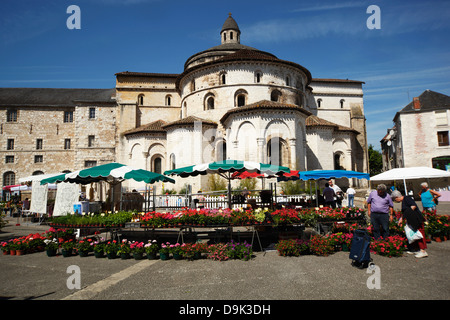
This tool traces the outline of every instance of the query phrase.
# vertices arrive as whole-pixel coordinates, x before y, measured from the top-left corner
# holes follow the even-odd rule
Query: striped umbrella
[[[63,182],[77,183],[85,185],[94,182],[105,181],[111,185],[111,189],[116,185],[125,180],[132,179],[139,182],[143,181],[146,183],[152,184],[158,181],[176,183],[173,179],[160,174],[141,169],[137,169],[118,163],[113,162],[106,164],[97,166],[69,173],[58,175],[41,180],[40,184],[43,185],[48,183]],[[114,210],[114,192],[112,192],[111,202],[112,204],[112,210]]]
[[[249,161],[231,160],[224,160],[222,161],[206,163],[168,170],[163,173],[170,176],[176,175],[181,177],[185,177],[210,174],[218,174],[228,180],[228,205],[231,209],[231,184],[232,174],[236,172],[244,172],[274,175],[280,175],[284,173],[289,173],[290,169],[286,167],[254,162]]]
[[[140,182],[143,181],[150,184],[160,181],[175,183],[173,179],[160,174],[140,169],[135,169],[126,165],[114,162],[106,164],[55,176],[41,180],[41,184],[61,182],[79,183],[85,185],[94,182],[105,181],[111,184],[116,184],[128,179],[132,179]]]

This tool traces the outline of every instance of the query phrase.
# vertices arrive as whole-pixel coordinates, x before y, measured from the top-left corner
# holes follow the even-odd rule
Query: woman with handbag
[[[424,181],[421,185],[422,190],[418,193],[421,198],[423,209],[424,210],[428,210],[432,211],[436,210],[436,206],[438,203],[438,199],[441,195],[441,194],[431,189],[429,189],[428,184]]]
[[[407,196],[403,196],[400,191],[394,190],[391,195],[393,201],[402,203],[402,216],[399,220],[399,226],[402,222],[404,217],[409,228],[413,230],[414,232],[418,231],[422,234],[422,238],[411,243],[410,246],[410,250],[406,253],[415,254],[415,258],[421,258],[429,256],[425,250],[427,246],[425,238],[424,222],[425,220],[422,214],[418,208],[416,203],[411,197]]]

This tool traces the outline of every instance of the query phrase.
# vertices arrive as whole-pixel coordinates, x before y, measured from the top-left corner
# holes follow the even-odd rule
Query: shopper
[[[333,189],[329,186],[329,183],[326,183],[323,191],[323,195],[326,207],[336,208],[335,193]]]
[[[354,207],[354,197],[356,193],[356,191],[351,187],[349,187],[346,191],[348,199],[348,207]]]
[[[422,214],[418,208],[416,203],[411,197],[407,196],[403,196],[398,190],[394,190],[391,195],[391,198],[396,202],[402,202],[402,216],[399,220],[399,224],[400,226],[404,217],[406,221],[405,223],[414,231],[419,230],[422,235],[422,239],[417,240],[410,244],[408,253],[412,254],[415,253],[415,258],[421,258],[429,256],[426,251],[425,251],[427,247],[424,226],[424,222],[425,220]]]
[[[367,200],[368,208],[368,214],[370,218],[373,229],[373,233],[375,238],[377,239],[381,237],[385,239],[389,236],[389,222],[393,220],[393,202],[391,198],[386,191],[387,187],[383,184],[377,185],[377,190],[371,192]]]
[[[332,179],[331,179],[328,181],[329,187],[333,189],[335,193],[334,200],[337,207],[342,207],[343,192],[341,188],[335,184],[334,183]]]
[[[423,182],[422,184],[421,182],[421,191],[418,193],[421,198],[423,210],[427,210],[434,211],[436,208],[436,199],[440,197],[442,195],[441,194],[431,189],[430,190],[427,182]]]

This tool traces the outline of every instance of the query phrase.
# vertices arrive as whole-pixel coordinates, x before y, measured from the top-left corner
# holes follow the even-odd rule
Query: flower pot
[[[442,242],[441,238],[439,237],[434,237],[434,240],[437,242]]]
[[[104,252],[94,252],[94,256],[97,258],[103,258],[105,256]]]
[[[62,253],[63,257],[68,257],[72,256],[72,250],[68,250],[62,249]]]
[[[151,260],[155,260],[158,259],[157,254],[155,253],[151,253],[147,254],[147,259]]]
[[[163,260],[168,260],[169,258],[169,253],[160,253],[160,259]]]
[[[174,259],[177,260],[181,260],[182,259],[182,255],[177,253],[174,253],[173,256]]]
[[[10,255],[16,255],[16,250],[15,249],[11,249],[10,251]]]
[[[142,260],[143,256],[143,253],[133,253],[133,258],[136,260]]]
[[[124,260],[128,259],[130,258],[130,254],[128,253],[121,253],[120,256],[121,259]]]
[[[55,249],[48,249],[47,248],[46,253],[48,257],[56,256],[57,250]]]
[[[107,253],[107,258],[110,259],[116,259],[117,258],[117,254],[115,253]]]
[[[78,251],[80,256],[81,257],[87,257],[89,255],[89,251],[80,250]]]
[[[25,251],[23,250],[16,250],[16,255],[21,255],[25,254]]]
[[[3,251],[3,255],[9,255],[10,253],[10,251],[5,251],[7,250]]]

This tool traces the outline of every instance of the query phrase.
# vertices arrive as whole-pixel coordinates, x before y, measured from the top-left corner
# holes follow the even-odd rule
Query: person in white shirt
[[[340,187],[334,184],[332,179],[330,179],[328,183],[330,188],[334,189],[335,195],[336,206],[340,208],[341,207],[342,207],[343,192]]]
[[[348,197],[348,207],[354,207],[354,196],[356,192],[352,187],[349,187],[346,192]]]

